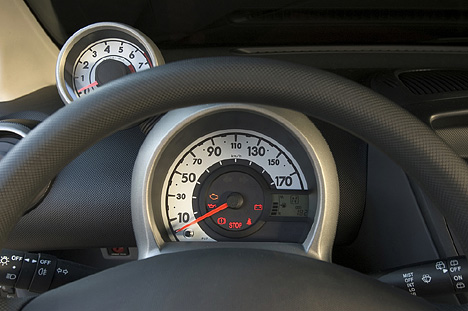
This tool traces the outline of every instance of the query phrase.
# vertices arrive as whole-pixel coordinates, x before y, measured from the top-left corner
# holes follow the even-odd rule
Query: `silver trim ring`
[[[463,116],[468,115],[468,110],[456,110],[458,111],[454,111],[439,113],[432,115],[431,116],[429,120],[430,123],[432,127],[432,124],[433,122],[442,118],[453,117]]]
[[[30,131],[31,130],[27,127],[21,124],[16,123],[4,122],[0,122],[0,132],[8,132],[16,134],[22,137],[23,139]]]
[[[161,253],[201,248],[220,247],[230,247],[234,244],[239,247],[253,247],[295,253],[326,261],[331,261],[332,248],[337,226],[339,207],[339,187],[336,166],[328,145],[319,131],[306,116],[298,112],[281,108],[256,105],[234,104],[205,105],[185,108],[171,111],[161,118],[148,135],[139,152],[134,168],[132,180],[132,218],[140,259],[150,257]],[[281,124],[296,137],[307,152],[310,160],[314,166],[319,196],[319,201],[314,223],[300,250],[288,243],[245,243],[241,242],[193,243],[184,243],[184,247],[175,247],[171,244],[181,245],[177,242],[165,242],[156,226],[150,199],[150,191],[156,167],[161,159],[163,152],[171,142],[172,138],[189,124],[205,116],[227,110],[234,110],[251,112],[265,116]]]
[[[59,94],[66,105],[76,99],[67,89],[64,77],[65,73],[65,62],[70,52],[79,41],[86,36],[94,32],[102,30],[117,30],[127,34],[137,39],[141,43],[148,53],[154,67],[163,65],[165,62],[161,52],[151,39],[136,29],[124,24],[112,22],[102,22],[98,23],[95,23],[81,29],[72,35],[65,43],[60,51],[57,62],[55,73],[57,86]]]

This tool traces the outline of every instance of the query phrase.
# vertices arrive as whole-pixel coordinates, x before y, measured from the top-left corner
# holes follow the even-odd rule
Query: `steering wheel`
[[[360,85],[333,74],[299,65],[257,58],[235,58],[225,57],[189,60],[170,64],[117,80],[88,96],[82,98],[58,111],[37,127],[0,162],[0,246],[4,244],[9,232],[20,218],[31,199],[65,166],[75,157],[101,139],[135,122],[171,109],[200,104],[230,102],[281,106],[296,110],[334,124],[373,144],[399,164],[412,178],[416,179],[441,210],[461,239],[464,249],[468,251],[468,169],[465,163],[425,125],[406,111],[383,97]],[[343,267],[295,255],[263,250],[234,248],[190,251],[162,255],[113,268],[38,296],[26,305],[25,310],[77,310],[128,309],[133,308],[159,310],[243,310],[247,309],[266,310],[367,310],[427,310],[436,308],[424,300],[413,296]]]

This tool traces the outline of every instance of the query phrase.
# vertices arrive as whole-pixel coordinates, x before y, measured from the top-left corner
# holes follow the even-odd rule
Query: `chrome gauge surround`
[[[79,97],[92,91],[97,88],[96,71],[97,66],[105,61],[117,64],[116,72],[117,76],[136,72],[164,64],[163,56],[155,44],[146,36],[132,27],[120,23],[104,22],[90,25],[81,29],[68,39],[61,49],[56,66],[56,81],[59,94],[66,105]]]
[[[338,181],[334,161],[327,144],[319,132],[307,117],[300,113],[280,108],[240,104],[217,104],[192,107],[171,111],[160,119],[148,136],[141,148],[135,164],[132,185],[132,215],[140,259],[171,251],[213,247],[253,247],[296,253],[327,261],[331,260],[331,252],[337,224],[339,201]],[[220,132],[236,129],[242,129],[254,135],[259,128],[244,128],[246,124],[240,114],[252,116],[251,120],[266,121],[278,127],[301,147],[302,155],[294,154],[301,164],[308,163],[306,177],[309,184],[316,190],[315,195],[316,206],[314,210],[313,220],[302,243],[252,242],[243,241],[208,243],[204,242],[184,243],[177,242],[172,232],[168,231],[168,219],[161,211],[165,209],[161,196],[168,181],[167,175],[171,166],[176,165],[174,161],[191,143],[218,132],[211,130],[217,126]],[[231,125],[227,124],[209,125],[210,129],[203,129],[205,124],[196,129],[196,124],[215,120],[224,113],[234,117]],[[271,137],[271,133],[262,131],[265,137]],[[284,146],[288,144],[284,138],[279,138]],[[197,138],[191,141],[184,136],[192,136]],[[175,145],[180,145],[179,149],[172,152]],[[236,128],[233,124],[245,124]]]

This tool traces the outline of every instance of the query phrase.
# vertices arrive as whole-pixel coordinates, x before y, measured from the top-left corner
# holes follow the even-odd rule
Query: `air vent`
[[[399,84],[393,79],[390,79],[388,78],[381,81],[386,85],[391,88],[395,88],[398,87]]]
[[[416,71],[400,73],[398,77],[401,81],[413,94],[420,95],[427,95],[468,90],[468,71],[442,70],[429,70],[427,71]]]
[[[26,136],[30,129],[25,126],[21,124],[15,123],[5,122],[1,121],[0,124],[0,160],[23,138]]]

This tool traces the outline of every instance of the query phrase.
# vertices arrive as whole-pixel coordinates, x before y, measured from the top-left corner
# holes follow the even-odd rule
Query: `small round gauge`
[[[64,45],[59,55],[56,71],[56,77],[59,93],[63,101],[67,104],[78,98],[91,93],[106,84],[118,78],[164,64],[164,60],[159,50],[151,40],[138,31],[128,26],[117,23],[97,23],[84,28],[75,33]]]

